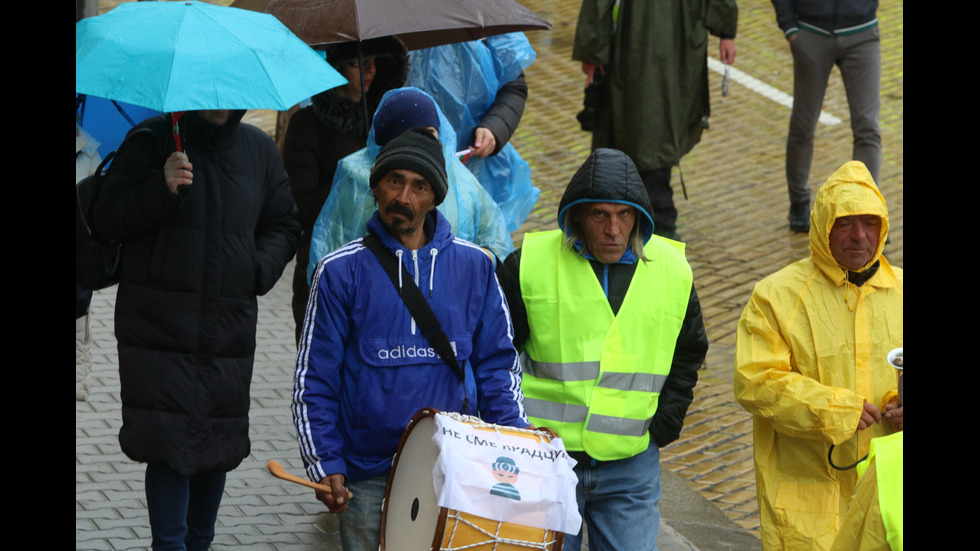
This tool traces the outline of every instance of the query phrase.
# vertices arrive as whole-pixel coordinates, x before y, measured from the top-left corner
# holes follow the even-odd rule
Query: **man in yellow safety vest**
[[[559,204],[558,222],[561,229],[525,235],[523,246],[508,257],[497,272],[508,300],[515,329],[514,345],[522,352],[524,407],[531,423],[556,430],[576,461],[578,507],[588,528],[590,550],[654,550],[658,532],[660,487],[659,449],[678,438],[708,344],[692,274],[681,243],[654,235],[649,199],[635,165],[626,154],[616,150],[596,149],[572,178]],[[564,549],[579,550],[582,533],[566,536]]]

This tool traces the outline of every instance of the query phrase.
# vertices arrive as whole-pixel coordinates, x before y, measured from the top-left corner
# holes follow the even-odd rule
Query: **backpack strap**
[[[90,221],[93,216],[94,206],[101,191],[102,184],[106,174],[111,166],[109,163],[122,151],[123,147],[132,142],[132,138],[141,133],[147,133],[153,136],[153,140],[156,156],[160,158],[160,145],[153,130],[149,127],[143,126],[132,130],[126,135],[116,151],[110,152],[103,160],[94,174],[96,177],[92,179],[87,192],[87,197],[83,197],[84,201],[84,219],[85,223],[90,229],[93,235],[97,235],[92,227]]]
[[[94,172],[79,182],[76,186],[76,199],[77,219],[84,226],[85,230],[88,235],[96,235],[90,221],[92,216],[92,206],[99,190],[101,181],[104,176],[104,171],[106,167],[116,155],[116,151],[112,151],[104,157]]]
[[[451,367],[461,382],[465,382],[465,371],[459,364],[447,336],[421,291],[405,268],[393,253],[383,245],[380,239],[376,234],[371,233],[364,237],[362,241],[365,246],[375,254],[387,274],[424,335],[442,359]],[[398,271],[399,267],[403,272],[403,284],[399,288],[398,279]],[[467,409],[467,401],[464,401],[464,409]]]

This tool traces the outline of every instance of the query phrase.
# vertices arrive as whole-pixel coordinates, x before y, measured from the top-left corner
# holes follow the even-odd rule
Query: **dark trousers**
[[[310,289],[306,279],[306,264],[301,265],[297,262],[296,268],[293,275],[293,292],[291,304],[293,313],[295,328],[295,338],[298,345],[302,331]]]
[[[877,26],[855,34],[829,37],[805,31],[798,32],[790,46],[794,61],[794,97],[786,148],[786,171],[790,203],[808,203],[810,198],[809,174],[813,155],[815,135],[828,81],[834,66],[838,67],[845,88],[853,137],[852,159],[862,161],[878,184],[882,153],[879,123],[881,67],[880,30]],[[826,175],[820,175],[817,181],[822,181]]]
[[[227,474],[223,472],[184,476],[165,466],[148,464],[145,479],[145,487],[152,538],[152,550],[207,551],[214,536],[214,528]]]
[[[307,281],[307,271],[311,246],[309,234],[304,234],[303,240],[297,249],[295,267],[292,282],[292,296],[291,305],[293,313],[295,328],[295,338],[298,345],[302,331],[310,290],[310,286]]]
[[[647,191],[653,208],[654,226],[654,233],[661,235],[673,233],[676,229],[676,224],[678,213],[673,200],[673,192],[670,184],[671,174],[671,168],[667,167],[640,171],[640,176]]]

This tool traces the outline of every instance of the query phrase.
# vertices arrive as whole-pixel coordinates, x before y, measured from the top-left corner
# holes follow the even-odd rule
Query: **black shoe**
[[[809,202],[804,202],[802,203],[791,203],[791,205],[788,219],[790,224],[790,229],[795,232],[802,233],[807,233],[810,228],[809,214],[810,214]]]

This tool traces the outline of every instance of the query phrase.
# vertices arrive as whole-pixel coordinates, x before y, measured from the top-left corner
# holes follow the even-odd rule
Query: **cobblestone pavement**
[[[756,280],[808,254],[806,237],[787,230],[788,202],[783,173],[784,146],[789,113],[775,92],[791,93],[792,59],[767,0],[742,0],[740,6],[737,59],[729,96],[720,96],[721,74],[711,72],[712,109],[711,128],[681,165],[689,199],[684,201],[676,168],[674,175],[675,198],[680,212],[679,231],[686,243],[702,305],[711,346],[681,438],[663,451],[662,464],[745,529],[759,533],[751,448],[751,419],[732,398],[732,369],[736,322]],[[239,469],[229,474],[214,547],[281,550],[338,549],[335,519],[324,512],[306,489],[274,479],[264,472],[265,461],[275,458],[296,475],[301,473],[289,411],[292,365],[295,359],[288,281],[285,277],[269,295],[260,298],[259,336],[252,390],[252,452]],[[112,320],[114,289],[96,293],[92,308],[93,355],[92,392],[87,402],[76,402],[76,549],[145,549],[149,535],[142,492],[143,466],[128,460],[119,449],[120,403]],[[554,30],[528,34],[539,56],[527,73],[530,95],[524,118],[513,143],[531,165],[534,179],[542,193],[534,212],[513,237],[519,245],[525,231],[553,228],[557,205],[566,182],[589,153],[589,135],[579,130],[574,116],[581,108],[583,75],[570,55],[578,4],[572,0],[524,0],[526,5],[551,22]],[[883,62],[881,119],[884,154],[880,186],[889,206],[892,232],[884,253],[894,265],[903,266],[903,2],[883,3],[879,11]],[[823,108],[841,122],[819,126],[810,184],[815,189],[850,156],[851,141],[845,92],[835,69]],[[274,112],[250,112],[246,120],[269,130],[274,128]],[[708,54],[717,57],[717,40],[713,38]],[[119,2],[100,1],[103,12]]]

